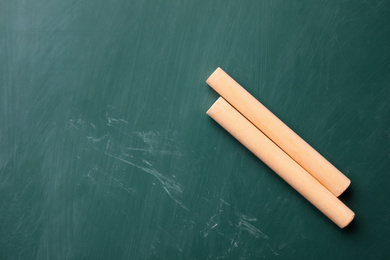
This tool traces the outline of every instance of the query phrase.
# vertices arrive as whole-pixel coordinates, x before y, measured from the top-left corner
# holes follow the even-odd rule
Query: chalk
[[[226,73],[221,68],[217,68],[213,74],[205,81],[227,101],[274,142],[291,157],[336,196],[344,192],[351,182],[348,178],[329,162],[307,143],[286,125],[263,105]]]
[[[226,101],[220,97],[210,108],[206,113],[211,117],[267,165],[276,173],[316,207],[341,228],[347,226],[353,219],[355,214],[327,189],[282,150]]]

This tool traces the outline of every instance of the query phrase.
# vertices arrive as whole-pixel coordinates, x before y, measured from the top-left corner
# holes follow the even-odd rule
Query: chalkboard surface
[[[111,0],[33,0],[0,0],[0,259],[389,259],[390,227],[390,1],[249,1]],[[341,198],[357,215],[350,226],[342,231],[204,113],[219,96],[204,82],[219,65],[223,69],[352,180],[351,186]]]

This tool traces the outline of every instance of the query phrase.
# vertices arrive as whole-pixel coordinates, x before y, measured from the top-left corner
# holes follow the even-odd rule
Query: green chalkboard
[[[390,259],[390,225],[390,1],[294,1],[89,0],[0,0],[0,259]],[[297,133],[351,179],[352,185],[341,198],[357,215],[353,223],[343,231],[336,226],[209,117],[205,113],[219,96],[204,82],[219,65]]]

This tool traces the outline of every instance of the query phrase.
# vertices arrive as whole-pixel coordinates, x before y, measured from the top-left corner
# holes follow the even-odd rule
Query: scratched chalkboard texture
[[[390,14],[390,1],[331,0],[327,1],[280,1],[82,0],[0,0],[0,259],[390,259]],[[357,214],[354,222],[343,231],[337,227],[204,113],[219,96],[204,81],[219,65],[352,180],[351,188],[340,198]]]

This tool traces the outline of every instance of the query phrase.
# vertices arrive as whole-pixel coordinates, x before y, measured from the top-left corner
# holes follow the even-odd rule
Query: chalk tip
[[[351,180],[349,178],[345,177],[344,184],[344,186],[340,189],[337,191],[333,191],[335,196],[338,197],[345,192],[350,185],[351,184]]]
[[[212,115],[214,110],[217,105],[218,102],[219,104],[222,99],[223,101],[223,98],[221,97],[219,97],[207,111],[206,114],[210,116]]]
[[[212,82],[212,80],[214,77],[216,75],[221,72],[223,72],[223,71],[219,66],[209,77],[206,81],[207,84],[211,86]]]
[[[346,227],[352,222],[355,216],[355,214],[353,211],[352,213],[348,219],[346,220],[344,224],[339,227],[343,229]]]

